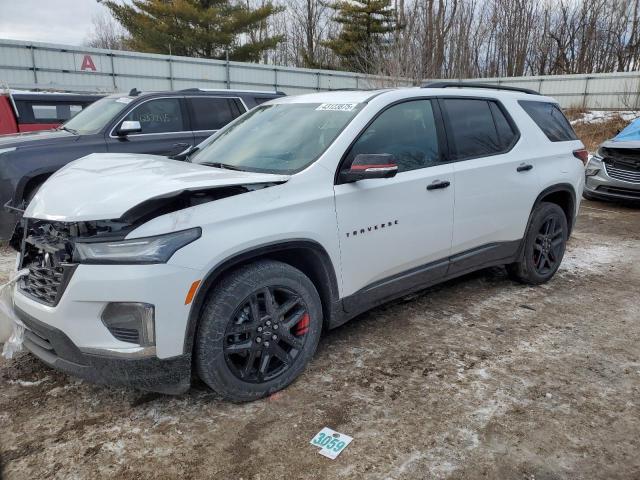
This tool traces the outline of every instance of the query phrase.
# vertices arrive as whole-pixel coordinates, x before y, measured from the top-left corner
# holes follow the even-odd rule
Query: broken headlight
[[[201,229],[198,227],[190,229],[157,236],[107,242],[99,242],[75,243],[74,260],[81,263],[106,264],[139,264],[166,263],[177,250],[198,239],[201,235]]]

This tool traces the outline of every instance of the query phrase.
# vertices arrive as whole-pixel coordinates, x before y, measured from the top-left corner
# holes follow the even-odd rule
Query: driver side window
[[[142,128],[141,134],[180,132],[185,130],[185,128],[179,98],[163,98],[144,102],[133,110],[125,117],[123,121],[139,121]]]
[[[394,156],[397,163],[399,172],[408,171],[432,166],[439,163],[440,157],[438,139],[431,100],[414,100],[392,106],[379,115],[360,136],[349,152],[343,168],[349,168],[356,155],[361,154],[390,154]]]

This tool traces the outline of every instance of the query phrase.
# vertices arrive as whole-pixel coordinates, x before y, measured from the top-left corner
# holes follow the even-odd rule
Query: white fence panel
[[[272,91],[279,90],[289,94],[301,94],[324,90],[380,88],[392,86],[410,86],[415,83],[410,80],[325,70],[306,69],[246,63],[98,49],[50,44],[7,40],[0,40],[0,86],[5,85],[15,88],[29,88],[108,92],[127,91],[135,87],[141,90],[163,90],[193,88],[222,88]],[[557,99],[563,108],[616,109],[640,109],[640,72],[618,72],[607,74],[541,76],[477,79],[467,79],[462,81],[475,81],[533,89]]]

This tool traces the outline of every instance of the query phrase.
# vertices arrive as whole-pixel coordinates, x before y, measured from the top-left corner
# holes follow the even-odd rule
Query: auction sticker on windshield
[[[339,104],[333,103],[324,103],[320,105],[314,110],[321,111],[344,111],[346,112],[353,111],[357,104],[358,103],[343,103]]]
[[[325,426],[310,442],[311,444],[320,448],[319,453],[322,455],[331,459],[335,459],[349,444],[354,439],[347,435],[339,433]]]

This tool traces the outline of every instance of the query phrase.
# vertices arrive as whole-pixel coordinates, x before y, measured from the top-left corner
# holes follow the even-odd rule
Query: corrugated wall
[[[615,73],[545,76],[489,78],[462,81],[480,81],[487,83],[533,89],[541,93],[556,98],[563,108],[583,108],[597,110],[640,110],[640,72],[616,72]]]
[[[0,40],[0,85],[16,88],[30,88],[109,92],[130,90],[135,87],[141,90],[166,90],[198,87],[261,90],[281,90],[291,95],[323,90],[373,88],[397,85],[411,85],[412,81],[334,71],[292,68],[256,64],[107,50],[8,40]],[[633,110],[640,109],[640,72],[620,72],[622,73],[500,78],[480,79],[483,82],[530,88],[556,98],[564,108],[612,109]]]
[[[290,94],[298,94],[324,90],[368,88],[392,85],[412,85],[408,81],[336,71],[305,69],[162,55],[67,46],[51,44],[5,40],[0,40],[0,84],[14,88],[60,89],[78,91],[127,91],[135,87],[141,90],[168,90],[198,87],[203,88],[221,88],[259,90],[280,90]]]

